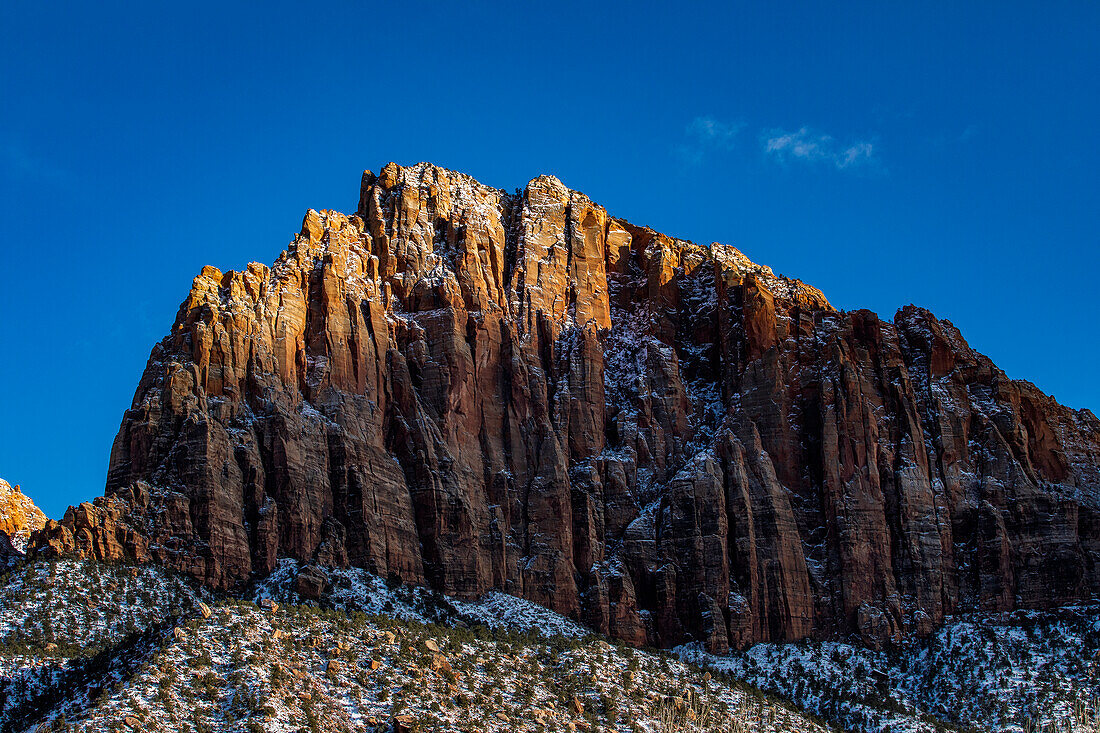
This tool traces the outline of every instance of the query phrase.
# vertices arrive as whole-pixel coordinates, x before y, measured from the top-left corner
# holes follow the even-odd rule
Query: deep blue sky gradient
[[[620,216],[693,241],[734,243],[753,259],[818,286],[842,309],[868,307],[886,317],[913,301],[952,321],[1012,377],[1029,379],[1070,406],[1100,409],[1100,330],[1095,312],[1100,236],[1097,131],[1100,106],[1100,3],[1063,3],[820,3],[608,5],[581,3],[474,5],[419,3],[295,5],[279,3],[151,4],[5,2],[0,9],[0,253],[0,476],[23,486],[51,516],[102,492],[110,444],[154,343],[167,332],[193,277],[208,263],[227,269],[273,260],[298,228],[306,207],[354,210],[361,169],[428,160],[511,190],[539,173],[553,173]]]

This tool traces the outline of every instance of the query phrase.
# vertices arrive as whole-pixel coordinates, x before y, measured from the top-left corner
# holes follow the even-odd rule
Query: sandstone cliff
[[[0,478],[0,556],[12,551],[23,552],[32,533],[44,527],[47,518],[29,497],[25,496],[18,485],[14,487],[4,480]]]
[[[890,323],[867,311],[838,312],[811,286],[775,275],[727,245],[694,245],[614,218],[588,198],[543,175],[512,195],[431,165],[389,166],[376,175],[365,172],[356,214],[308,211],[300,233],[270,268],[255,262],[239,273],[203,268],[167,337],[156,346],[113,446],[105,497],[73,508],[34,539],[40,552],[157,560],[223,589],[270,572],[281,555],[328,565],[354,565],[465,597],[496,587],[540,603],[629,642],[668,645],[701,638],[713,651],[763,641],[859,632],[872,645],[928,630],[954,610],[1043,606],[1100,592],[1100,422],[1089,412],[1063,408],[1029,383],[1012,380],[970,347],[952,324],[907,306]]]

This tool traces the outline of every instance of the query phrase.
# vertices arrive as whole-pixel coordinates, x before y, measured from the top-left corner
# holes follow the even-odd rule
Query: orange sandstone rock
[[[695,639],[718,651],[761,641],[858,633],[874,647],[932,629],[948,612],[1050,605],[1093,595],[1100,589],[1100,423],[1090,412],[1066,409],[1028,383],[1009,379],[948,323],[910,305],[887,321],[867,311],[837,312],[818,290],[756,264],[729,245],[700,246],[613,218],[601,207],[547,175],[513,195],[429,164],[364,172],[357,212],[308,211],[300,232],[270,268],[254,263],[241,272],[202,269],[166,338],[156,345],[112,448],[105,498],[75,507],[34,537],[38,551],[159,561],[221,589],[270,572],[280,556],[329,567],[352,565],[468,598],[496,588],[536,601],[630,643],[672,645]],[[323,592],[323,580],[310,570],[298,585],[312,596]]]
[[[22,493],[19,485],[13,486],[0,478],[0,531],[15,550],[22,552],[31,534],[45,526],[47,519],[30,498]]]

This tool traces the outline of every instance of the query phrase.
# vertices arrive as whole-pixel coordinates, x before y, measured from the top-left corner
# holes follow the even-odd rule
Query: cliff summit
[[[203,267],[166,337],[155,348],[112,448],[105,497],[75,507],[34,537],[38,553],[157,561],[221,589],[270,574],[283,556],[307,563],[302,588],[321,595],[325,582],[307,566],[356,567],[465,598],[496,589],[529,599],[630,643],[670,646],[697,639],[716,652],[761,641],[855,634],[874,647],[931,631],[951,612],[1042,607],[1089,597],[1100,591],[1100,423],[1091,413],[1065,408],[1026,382],[1012,381],[947,322],[910,305],[887,321],[868,311],[838,312],[814,287],[774,274],[728,245],[701,246],[625,222],[551,176],[540,176],[514,195],[429,164],[390,165],[363,175],[357,212],[308,211],[300,232],[270,267],[255,262],[239,273]]]

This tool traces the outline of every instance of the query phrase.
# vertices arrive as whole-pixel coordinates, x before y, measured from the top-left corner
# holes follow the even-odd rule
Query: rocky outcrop
[[[23,494],[19,485],[13,486],[0,478],[0,555],[23,552],[32,533],[40,529],[45,525],[47,518],[29,497]]]
[[[156,560],[224,589],[270,572],[282,555],[321,565],[352,565],[464,597],[496,588],[539,602],[631,643],[671,645],[698,638],[714,649],[817,635],[859,634],[873,647],[931,628],[954,610],[1045,606],[1093,595],[1100,589],[1100,423],[1091,413],[1064,408],[1026,382],[1013,381],[970,347],[952,325],[912,306],[885,322],[869,311],[837,312],[817,290],[752,263],[732,246],[696,246],[614,218],[588,198],[543,175],[512,195],[435,166],[389,166],[364,175],[356,214],[308,211],[300,233],[270,268],[256,263],[237,273],[206,267],[195,280],[168,337],[156,346],[112,448],[105,498],[74,508],[35,539],[42,551]]]
[[[146,560],[150,557],[147,538],[140,527],[136,529],[130,522],[148,511],[164,513],[168,507],[160,506],[150,509],[148,486],[142,482],[138,482],[122,491],[68,508],[61,521],[46,520],[42,529],[33,535],[32,544],[34,552],[40,556],[52,557],[79,556],[114,562],[133,560]],[[177,569],[194,574],[194,570],[176,565]]]

